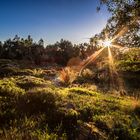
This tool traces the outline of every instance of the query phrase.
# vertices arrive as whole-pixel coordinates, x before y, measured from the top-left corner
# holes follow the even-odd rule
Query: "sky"
[[[18,36],[26,38],[30,34],[34,40],[37,41],[41,38],[43,38],[46,44],[50,44],[54,43],[62,38],[68,40],[72,41],[72,43],[80,43],[87,42],[90,37],[100,32],[105,26],[110,15],[105,6],[102,7],[100,12],[96,12],[96,7],[99,6],[99,0],[0,0],[0,40],[3,41],[9,38],[13,38],[17,34]]]

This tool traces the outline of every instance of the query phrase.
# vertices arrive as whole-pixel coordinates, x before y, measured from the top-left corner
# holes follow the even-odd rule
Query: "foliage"
[[[100,95],[96,92],[92,91],[85,89],[87,88],[74,87],[67,90],[71,92],[73,93],[73,92],[78,94],[81,95],[85,95],[96,96]]]
[[[107,138],[109,139],[118,137],[118,138],[137,139],[139,138],[139,126],[140,122],[139,117],[139,108],[140,104],[139,100],[125,96],[123,97],[111,94],[105,94],[92,90],[95,88],[87,85],[85,89],[81,84],[81,87],[61,88],[53,86],[55,85],[49,84],[46,80],[32,76],[16,76],[11,78],[5,78],[0,80],[1,85],[0,92],[1,92],[0,99],[0,121],[1,119],[0,128],[0,133],[1,139],[11,139],[9,138],[18,139],[22,138],[35,139],[74,139],[82,137],[87,138],[89,134],[91,138],[102,139]],[[37,84],[29,90],[25,91],[23,87],[19,87],[17,83],[27,83],[31,81]],[[42,88],[37,86],[38,82],[40,84],[46,83],[46,86]],[[95,128],[91,131],[90,130],[91,128]],[[15,94],[17,96],[10,96]],[[83,136],[82,134],[86,134]]]
[[[5,68],[1,68],[0,71],[0,76],[2,77],[7,76],[16,75],[17,71],[18,73],[18,68],[12,67],[3,67]]]
[[[39,140],[52,139],[73,139],[91,139],[100,140],[120,139],[135,140],[140,139],[140,100],[125,95],[121,96],[117,93],[103,93],[97,89],[97,86],[93,85],[98,81],[102,88],[106,87],[109,79],[107,66],[103,60],[106,55],[105,52],[101,58],[98,59],[105,64],[97,63],[93,66],[96,73],[86,68],[82,73],[82,77],[79,78],[76,70],[72,66],[64,68],[60,72],[59,79],[62,84],[57,85],[54,79],[58,72],[56,69],[60,70],[60,67],[56,67],[55,63],[65,66],[74,58],[78,58],[78,63],[92,54],[98,49],[98,39],[105,39],[106,34],[111,38],[117,36],[114,43],[116,43],[129,47],[135,46],[135,48],[128,49],[127,51],[118,51],[118,54],[112,51],[116,59],[115,66],[116,64],[118,72],[130,72],[127,76],[129,82],[135,82],[130,76],[135,76],[135,79],[140,79],[133,74],[140,71],[140,57],[139,45],[139,1],[137,0],[128,1],[116,0],[100,0],[105,4],[107,4],[108,10],[112,13],[112,17],[108,21],[106,28],[99,34],[90,39],[90,44],[85,44],[73,45],[70,41],[61,39],[60,41],[52,45],[47,45],[45,48],[43,39],[39,39],[38,43],[34,42],[30,35],[26,38],[21,38],[16,35],[13,39],[9,39],[0,44],[0,95],[0,137],[2,140],[21,139],[26,139],[30,140],[34,139]],[[86,83],[89,79],[93,84]],[[37,64],[44,67],[37,68]],[[80,78],[84,78],[81,80],[83,84],[80,83]],[[55,69],[52,69],[52,65],[54,65]],[[67,88],[61,85],[69,86]],[[103,65],[100,68],[99,65]]]
[[[20,94],[24,94],[26,92],[24,90],[18,87],[15,83],[14,79],[10,78],[12,79],[8,79],[4,78],[6,79],[0,80],[0,96],[8,96],[6,95],[11,96]]]
[[[120,59],[123,59],[125,61],[138,62],[140,61],[140,48],[130,48],[128,51],[124,52],[122,57],[124,57]]]
[[[21,60],[22,61],[23,59],[23,64],[28,62],[28,61],[33,65],[38,65],[45,66],[46,64],[50,64],[55,63],[60,65],[64,65],[66,66],[68,62],[71,58],[79,56],[82,59],[88,56],[85,55],[94,51],[94,49],[90,50],[91,46],[89,44],[83,43],[85,44],[73,45],[70,41],[61,39],[60,42],[56,42],[55,44],[51,45],[44,46],[44,42],[43,39],[40,39],[38,43],[34,42],[31,36],[30,35],[25,39],[20,37],[16,35],[13,39],[9,39],[5,41],[3,42],[5,43],[0,43],[0,58],[3,59]]]
[[[135,72],[140,71],[140,62],[124,61],[125,60],[121,61],[118,63],[119,70],[126,71],[134,71]]]
[[[25,118],[18,120],[14,120],[12,126],[7,130],[1,130],[0,136],[1,134],[1,140],[7,139],[5,140],[16,139],[29,139],[33,140],[31,139],[44,140],[51,140],[58,139],[58,137],[64,139],[66,138],[65,134],[62,135],[62,137],[59,137],[57,134],[53,133],[49,133],[49,128],[48,130],[47,126],[42,130],[39,126],[38,124],[42,125],[44,120],[45,119],[43,115],[38,115],[38,118],[32,117],[27,118],[26,116]]]
[[[19,77],[14,78],[16,79],[16,81],[17,85],[22,88],[26,90],[33,89],[31,88],[38,87],[42,87],[47,86],[44,84],[46,84],[44,80],[43,79],[32,76],[21,76]]]
[[[101,33],[92,38],[91,37],[91,42],[95,43],[96,45],[97,40],[101,39],[105,40],[106,38],[106,34],[109,39],[114,39],[113,44],[116,45],[128,47],[139,47],[140,43],[140,33],[139,35],[140,27],[139,17],[140,9],[139,11],[140,2],[137,0],[123,0],[125,1],[119,0],[100,0],[100,4],[101,3],[100,7],[104,4],[107,6],[108,10],[111,14],[111,16],[108,21],[105,28],[103,29]],[[98,9],[100,9],[99,7]]]
[[[85,79],[93,79],[95,75],[96,74],[92,73],[94,72],[89,69],[84,69],[82,73],[82,77]]]
[[[60,71],[59,79],[64,85],[68,85],[72,83],[76,78],[77,77],[77,73],[71,68],[69,67],[65,67],[67,68],[62,69],[61,73]]]
[[[130,49],[123,53],[123,56],[120,52],[119,56],[120,55],[117,66],[119,70],[126,71],[132,71],[136,72],[140,71],[140,56],[139,58],[140,54],[140,49],[138,48],[130,48]]]

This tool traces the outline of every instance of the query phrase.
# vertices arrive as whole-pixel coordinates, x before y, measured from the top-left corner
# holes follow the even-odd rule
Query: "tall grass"
[[[62,83],[67,85],[70,84],[75,80],[77,76],[77,72],[75,72],[71,67],[67,67],[63,69],[62,70],[59,75],[59,79]]]

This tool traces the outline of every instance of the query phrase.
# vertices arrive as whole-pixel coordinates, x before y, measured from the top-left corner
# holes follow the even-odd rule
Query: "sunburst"
[[[108,34],[106,32],[105,34],[105,38],[103,40],[99,40],[98,42],[98,46],[101,48],[86,59],[81,62],[77,67],[78,67],[77,72],[78,72],[80,76],[84,68],[88,67],[86,66],[88,65],[95,61],[101,54],[105,48],[107,48],[108,54],[109,73],[110,81],[110,88],[116,89],[116,85],[118,88],[118,90],[122,90],[124,89],[123,82],[122,78],[119,75],[116,68],[114,63],[114,59],[111,51],[112,48],[117,48],[119,49],[124,47],[119,44],[116,44],[116,40],[123,35],[128,31],[128,27],[126,26],[124,26],[124,27],[116,32],[113,37],[110,38]]]
[[[112,41],[108,39],[108,40],[103,41],[102,43],[104,47],[111,47],[112,43]]]

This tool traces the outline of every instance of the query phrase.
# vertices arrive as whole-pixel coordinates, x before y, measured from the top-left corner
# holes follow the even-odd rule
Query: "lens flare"
[[[103,41],[103,46],[106,47],[110,47],[112,42],[110,41],[112,40],[107,40]]]
[[[85,67],[96,60],[99,56],[102,51],[103,51],[105,47],[102,48],[94,53],[84,61],[81,63],[81,68],[79,74],[80,76],[82,72]]]
[[[124,82],[117,70],[115,65],[113,56],[111,52],[111,48],[108,47],[108,60],[109,68],[110,80],[110,84],[109,82],[110,86],[110,90],[118,89],[116,90],[123,92],[125,91]]]
[[[101,39],[102,40],[97,40],[97,48],[99,49],[84,60],[79,60],[78,58],[74,58],[69,61],[68,63],[69,69],[62,70],[60,76],[60,78],[64,81],[62,82],[67,82],[67,81],[71,83],[75,80],[76,76],[81,75],[82,71],[90,64],[96,61],[96,59],[100,56],[104,49],[107,50],[108,50],[108,66],[109,82],[110,91],[113,90],[121,91],[125,91],[124,81],[123,80],[120,76],[121,76],[117,70],[114,62],[114,58],[112,54],[113,51],[111,50],[115,50],[112,48],[115,48],[120,49],[124,47],[119,44],[117,44],[117,39],[125,34],[129,30],[128,26],[123,26],[123,27],[116,31],[116,33],[111,38],[110,36],[106,31],[105,34],[105,38]],[[74,72],[74,80],[70,74],[73,74]],[[134,22],[135,21],[131,22],[134,23]],[[96,48],[96,45],[95,46]],[[105,49],[106,48],[108,49]]]

